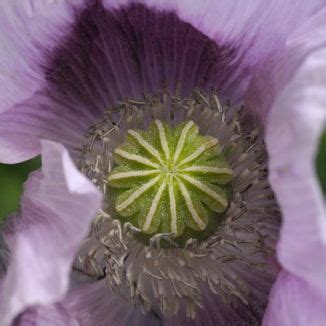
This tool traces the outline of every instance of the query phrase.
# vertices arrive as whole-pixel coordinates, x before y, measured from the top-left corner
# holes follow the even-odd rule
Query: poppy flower
[[[10,255],[3,260],[4,270],[0,285],[2,325],[203,325],[323,325],[326,318],[323,308],[326,298],[325,205],[313,166],[319,139],[326,122],[325,63],[325,10],[323,1],[252,1],[244,3],[239,1],[109,1],[103,0],[35,1],[5,1],[1,2],[1,48],[0,158],[3,163],[16,163],[42,154],[42,168],[31,175],[26,183],[19,213],[7,219],[3,232]]]

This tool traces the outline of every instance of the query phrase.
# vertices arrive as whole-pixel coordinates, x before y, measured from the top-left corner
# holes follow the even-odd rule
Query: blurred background
[[[32,160],[22,163],[14,165],[8,165],[0,164],[0,222],[9,214],[16,211],[19,207],[20,196],[22,192],[24,183],[27,179],[30,172],[37,169],[41,166],[41,161],[40,157],[37,157]]]
[[[39,156],[35,158],[26,162],[14,165],[8,165],[0,164],[0,223],[9,214],[19,209],[19,202],[22,192],[24,183],[27,179],[30,172],[41,167],[41,160]],[[319,151],[316,160],[316,169],[324,195],[326,194],[326,130],[320,141]]]

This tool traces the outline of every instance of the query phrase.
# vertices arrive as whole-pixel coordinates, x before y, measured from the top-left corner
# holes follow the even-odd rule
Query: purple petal
[[[263,323],[263,326],[304,326],[308,325],[313,326],[322,326],[326,324],[326,318],[325,309],[326,301],[325,299],[321,300],[320,296],[313,291],[305,281],[284,271],[279,276],[272,290],[271,295],[270,302],[265,315]]]
[[[70,315],[72,315],[80,324],[91,325],[131,325],[136,326],[149,325],[154,326],[160,324],[158,319],[152,314],[143,314],[140,309],[130,304],[125,300],[111,293],[108,289],[104,279],[98,282],[75,289],[67,296],[63,303]]]
[[[65,310],[58,304],[56,305],[46,306],[39,308],[30,309],[17,317],[10,326],[52,326],[52,325],[59,326],[77,326],[76,321],[70,318],[67,314]]]
[[[89,118],[81,106],[76,106],[76,108],[82,110],[78,113],[77,111],[71,112],[65,105],[61,105],[51,100],[43,91],[39,91],[30,99],[16,105],[6,112],[0,115],[0,160],[5,163],[14,163],[34,157],[40,153],[40,140],[45,139],[52,140],[56,142],[64,144],[74,158],[79,155],[85,133],[87,129],[95,120],[94,116]]]
[[[32,51],[33,57],[42,67],[43,86],[31,97],[15,105],[0,116],[1,146],[1,161],[12,163],[36,154],[38,149],[38,139],[49,139],[63,143],[69,150],[81,147],[82,137],[88,127],[97,120],[102,118],[104,110],[118,101],[127,97],[142,97],[144,93],[160,90],[166,87],[174,92],[179,82],[182,93],[188,92],[195,87],[206,88],[216,84],[222,87],[233,68],[234,50],[227,45],[220,46],[190,25],[182,21],[172,12],[154,12],[141,5],[133,5],[113,11],[106,10],[99,1],[94,1],[83,7],[75,8],[72,22],[65,26],[65,20],[58,22],[57,28],[67,30],[65,37],[57,36],[53,47],[46,42],[40,44],[37,50]],[[25,34],[19,29],[20,38]]]
[[[50,0],[29,0],[22,2],[18,0],[3,0],[0,4],[0,19],[1,27],[0,38],[1,46],[0,55],[1,59],[0,64],[1,71],[0,78],[0,91],[1,97],[0,112],[8,109],[13,105],[30,97],[39,88],[43,81],[39,66],[41,55],[38,47],[40,43],[44,47],[52,47],[56,37],[63,35],[64,29],[59,29],[58,25],[62,27],[68,24],[72,17],[72,13],[66,1],[55,2]]]
[[[284,87],[274,103],[267,121],[266,141],[270,159],[269,165],[270,175],[270,182],[274,190],[281,209],[283,220],[277,251],[279,260],[284,268],[295,275],[302,277],[308,282],[318,287],[319,291],[325,295],[326,291],[326,223],[325,202],[315,173],[315,159],[319,143],[319,138],[325,127],[326,119],[326,94],[325,90],[326,80],[326,46],[306,57],[302,64],[294,74],[291,82]],[[316,43],[318,38],[317,31],[311,35],[307,35],[309,42],[304,42],[302,46],[308,47],[310,42]],[[326,29],[318,31],[325,35]],[[324,42],[324,37],[320,40]]]
[[[221,84],[216,81],[213,85],[219,92],[227,90],[228,99],[241,101],[245,93],[249,81],[256,68],[260,64],[268,58],[270,59],[280,47],[284,46],[286,41],[290,34],[306,20],[321,10],[326,5],[323,0],[304,1],[296,0],[287,0],[283,1],[275,0],[262,2],[258,0],[244,1],[212,0],[200,1],[192,0],[188,1],[145,0],[141,1],[150,8],[175,12],[179,18],[189,23],[205,35],[216,42],[221,47],[225,46],[233,50],[232,71],[221,71],[230,75]],[[107,7],[117,7],[133,1],[117,1],[103,0]]]
[[[232,298],[232,303],[223,299],[220,294],[214,295],[208,285],[204,283],[201,283],[200,288],[202,295],[202,307],[197,310],[196,315],[194,319],[190,319],[186,317],[186,309],[181,310],[177,315],[165,321],[164,326],[184,325],[191,326],[199,326],[203,325],[207,326],[226,325],[257,325],[257,316],[263,316],[265,309],[267,305],[268,297],[272,284],[275,279],[274,276],[266,274],[266,272],[254,271],[251,269],[241,268],[237,268],[236,273],[240,275],[249,286],[249,292],[247,298],[250,304],[246,304],[240,300],[236,300],[236,298]]]
[[[182,93],[187,93],[195,87],[205,89],[212,87],[218,90],[223,99],[241,100],[255,67],[278,48],[297,24],[321,7],[319,1],[299,2],[286,2],[270,1],[267,5],[257,1],[245,5],[241,2],[217,1],[207,1],[203,3],[172,1],[144,1],[148,8],[140,4],[130,5],[130,1],[115,2],[101,1],[46,2],[36,1],[27,2],[31,6],[18,6],[18,2],[6,0],[3,5],[4,10],[0,17],[6,26],[8,36],[6,42],[12,43],[9,51],[0,54],[0,58],[11,61],[5,68],[14,71],[13,67],[20,67],[18,61],[26,62],[15,78],[4,74],[2,84],[11,90],[2,92],[1,96],[26,88],[12,84],[14,80],[21,80],[28,86],[25,94],[9,101],[2,99],[9,111],[0,117],[0,158],[3,162],[12,163],[30,158],[40,152],[39,139],[49,139],[62,143],[70,150],[81,146],[82,137],[87,127],[103,116],[103,111],[111,105],[126,97],[140,97],[147,93],[165,88],[175,91],[178,85]],[[14,51],[19,57],[8,55]]]
[[[86,285],[77,289],[70,291],[61,303],[45,306],[40,306],[24,313],[16,319],[16,326],[25,326],[25,324],[48,326],[53,325],[83,325],[87,326],[96,325],[129,326],[127,325],[140,326],[145,325],[156,326],[160,325],[159,321],[154,315],[150,314],[144,315],[141,311],[124,300],[109,292],[104,280],[92,284]]]
[[[73,16],[70,4],[65,1],[55,2],[48,0],[28,0],[23,2],[16,0],[3,0],[0,4],[0,22],[1,26],[0,39],[1,46],[0,53],[0,112],[11,110],[16,105],[32,97],[34,93],[41,89],[44,85],[45,79],[41,69],[43,53],[44,49],[53,48],[57,38],[63,35]],[[13,163],[26,160],[40,153],[40,140],[25,133],[24,127],[20,125],[17,127],[11,126],[7,128],[1,128],[2,137],[0,139],[0,154],[2,162]]]
[[[77,170],[63,146],[52,142],[44,141],[42,145],[42,151],[43,165],[42,172],[37,172],[32,175],[26,185],[22,203],[21,222],[17,225],[16,234],[11,246],[11,260],[4,280],[0,310],[2,318],[2,325],[8,325],[16,315],[32,305],[52,303],[61,299],[65,294],[68,288],[71,265],[79,245],[89,228],[89,224],[101,204],[101,195],[92,183]]]
[[[267,115],[278,95],[283,91],[286,86],[292,79],[296,72],[300,67],[307,56],[312,52],[324,46],[325,42],[324,31],[326,15],[326,10],[325,8],[316,14],[302,22],[303,23],[289,35],[287,41],[283,47],[278,48],[274,54],[268,56],[258,64],[254,71],[252,79],[247,90],[245,106],[251,109],[262,121],[266,123]]]

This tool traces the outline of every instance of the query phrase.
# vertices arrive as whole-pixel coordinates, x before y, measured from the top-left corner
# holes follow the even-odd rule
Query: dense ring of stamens
[[[140,229],[145,233],[167,233],[174,237],[180,236],[183,232],[185,226],[196,231],[205,230],[208,224],[208,217],[213,218],[211,212],[221,213],[228,207],[227,197],[222,185],[228,182],[232,176],[232,171],[226,162],[221,152],[216,138],[201,136],[198,132],[198,126],[192,121],[185,122],[172,128],[166,123],[156,119],[147,131],[128,130],[126,139],[114,152],[116,166],[110,174],[108,180],[111,190],[111,197],[116,192],[121,194],[116,196],[115,209],[118,217],[126,217],[130,222],[137,221]],[[206,206],[202,196],[207,196],[212,200]],[[187,239],[197,235],[188,232]],[[186,209],[180,210],[180,206]],[[132,215],[137,215],[134,219]]]
[[[174,241],[170,234],[160,233],[152,235],[148,245],[138,241],[137,237],[141,230],[134,224],[116,219],[109,201],[105,201],[92,226],[92,231],[82,247],[74,267],[84,273],[93,277],[105,277],[110,288],[146,312],[153,311],[160,315],[169,316],[176,314],[184,314],[190,318],[195,318],[197,310],[205,309],[205,297],[210,293],[219,303],[220,307],[216,308],[230,314],[245,313],[245,319],[248,324],[257,324],[261,318],[275,273],[270,267],[266,268],[267,257],[273,255],[273,248],[278,234],[279,212],[267,180],[266,157],[265,148],[256,129],[244,130],[241,125],[242,111],[238,109],[222,107],[215,93],[209,95],[196,91],[191,97],[181,98],[164,93],[160,93],[149,96],[144,100],[128,100],[107,111],[106,118],[89,130],[88,139],[83,149],[80,164],[81,171],[86,175],[102,190],[106,197],[110,198],[110,188],[108,184],[108,175],[113,169],[113,151],[123,143],[128,130],[148,129],[156,120],[167,121],[174,127],[184,121],[194,121],[204,135],[211,135],[219,140],[219,144],[233,172],[231,183],[233,191],[227,211],[213,233],[203,238],[189,238],[182,246]],[[174,189],[163,182],[155,195],[159,196],[164,190],[173,198]],[[162,153],[167,154],[162,131],[162,124],[158,123]],[[178,186],[187,198],[186,190],[182,185],[190,181],[180,177]],[[159,248],[162,240],[170,242],[172,247],[164,249]],[[181,154],[169,153],[171,160]],[[196,171],[198,167],[189,166],[190,173]],[[171,215],[175,214],[176,205],[172,204]],[[155,181],[155,173],[150,175]],[[156,166],[149,166],[155,170]],[[116,174],[118,180],[121,175]]]

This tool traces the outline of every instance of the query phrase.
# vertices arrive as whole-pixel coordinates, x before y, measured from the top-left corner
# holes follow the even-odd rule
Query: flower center
[[[136,225],[144,234],[165,233],[175,237],[181,236],[186,229],[199,232],[205,230],[209,224],[209,219],[216,219],[216,213],[223,213],[228,206],[227,192],[224,185],[232,178],[232,171],[221,152],[217,138],[200,135],[198,126],[192,121],[187,121],[179,124],[174,128],[159,120],[155,120],[147,131],[135,130],[128,130],[128,135],[123,144],[114,150],[114,160],[115,166],[108,178],[109,184],[113,189],[110,194],[115,198],[115,210],[118,218]],[[194,237],[194,233],[188,230],[186,238]]]
[[[127,99],[108,109],[104,117],[89,129],[81,152],[80,169],[103,193],[106,199],[93,222],[89,236],[85,240],[74,265],[75,269],[95,279],[105,278],[110,289],[144,311],[168,317],[178,314],[191,318],[202,314],[202,308],[211,305],[231,314],[245,311],[247,324],[258,324],[266,305],[271,285],[275,278],[274,270],[266,263],[272,256],[279,229],[280,217],[279,210],[267,180],[266,151],[258,129],[249,123],[242,124],[243,109],[220,104],[217,94],[196,90],[188,97],[159,92],[147,95],[144,99]]]

